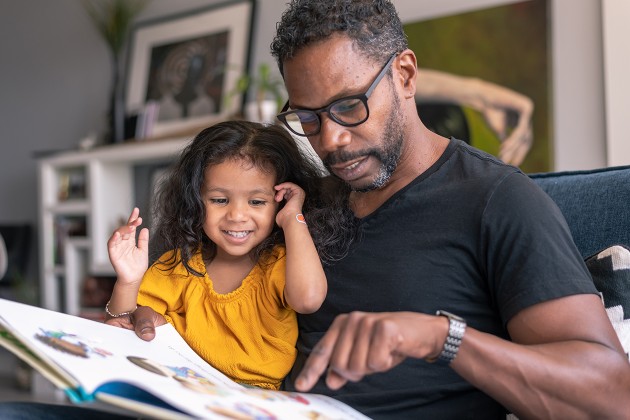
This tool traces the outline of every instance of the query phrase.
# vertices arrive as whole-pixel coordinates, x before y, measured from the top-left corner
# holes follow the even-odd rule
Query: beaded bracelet
[[[106,304],[105,309],[106,313],[110,316],[114,318],[116,318],[133,314],[136,310],[137,308],[137,304],[136,306],[133,310],[124,312],[117,314],[112,314],[114,313],[110,312],[109,307],[110,302],[109,300]]]

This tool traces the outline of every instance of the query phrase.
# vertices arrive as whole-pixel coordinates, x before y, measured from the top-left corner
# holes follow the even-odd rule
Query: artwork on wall
[[[550,94],[551,90],[548,24],[550,20],[548,0],[528,0],[509,4],[425,20],[403,22],[410,46],[418,58],[418,72],[416,100],[420,117],[428,127],[442,135],[457,137],[510,163],[529,173],[553,170]]]
[[[188,13],[154,21],[140,22],[132,30],[127,80],[126,107],[127,112],[141,113],[146,104],[157,105],[157,114],[152,134],[156,136],[194,131],[239,112],[241,105],[238,101],[225,101],[226,94],[233,90],[238,78],[248,67],[248,61],[254,5],[253,0],[233,0]]]

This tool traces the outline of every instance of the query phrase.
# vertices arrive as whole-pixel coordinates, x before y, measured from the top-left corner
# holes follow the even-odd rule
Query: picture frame
[[[157,117],[151,131],[154,138],[193,132],[238,113],[242,106],[242,99],[226,101],[227,96],[234,88],[239,77],[248,70],[255,0],[231,0],[185,13],[137,23],[131,29],[126,81],[125,108],[128,115],[142,113],[147,103],[158,103]]]
[[[413,11],[410,2],[400,3],[399,11],[410,48],[417,54],[419,71],[416,98],[419,113],[426,126],[446,137],[453,136],[502,159],[526,172],[545,172],[553,170],[553,118],[551,105],[552,79],[550,36],[551,31],[550,0],[472,0],[458,7],[451,2],[436,2],[432,7]],[[515,151],[518,147],[519,153],[502,154],[502,150]],[[516,137],[517,127],[522,135]],[[461,97],[456,97],[452,92],[458,92]]]

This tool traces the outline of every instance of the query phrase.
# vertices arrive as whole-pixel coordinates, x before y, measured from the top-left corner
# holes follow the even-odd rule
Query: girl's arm
[[[286,264],[285,297],[291,308],[300,313],[311,313],[319,309],[325,298],[327,291],[327,282],[320,259],[302,213],[302,207],[305,197],[305,192],[295,184],[287,182],[275,186],[276,192],[275,200],[279,202],[284,199],[287,201],[283,209],[279,211],[276,217],[276,222],[284,231],[286,250]]]
[[[132,313],[136,308],[137,297],[142,279],[148,267],[148,249],[149,231],[145,227],[140,231],[136,245],[136,229],[142,222],[138,208],[134,208],[128,220],[127,224],[120,227],[115,231],[108,241],[108,252],[110,261],[115,270],[117,277],[111,298],[106,307],[106,321],[115,320],[121,322],[107,322],[124,328],[129,322],[128,317],[123,316]]]

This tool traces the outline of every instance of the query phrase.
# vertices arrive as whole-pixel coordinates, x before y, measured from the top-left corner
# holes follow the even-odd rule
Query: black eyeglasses
[[[307,136],[316,135],[321,130],[321,113],[326,112],[334,122],[342,126],[351,127],[357,126],[365,122],[369,116],[368,100],[374,90],[384,76],[398,53],[394,53],[380,71],[365,93],[350,96],[338,99],[326,106],[318,109],[305,109],[289,110],[289,103],[288,100],[277,117],[290,131],[299,136]]]

